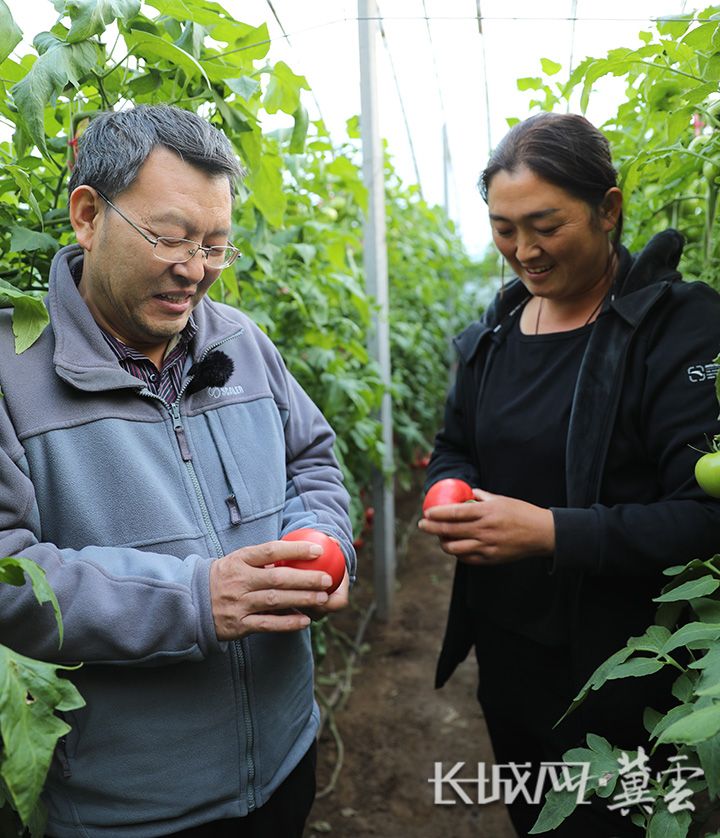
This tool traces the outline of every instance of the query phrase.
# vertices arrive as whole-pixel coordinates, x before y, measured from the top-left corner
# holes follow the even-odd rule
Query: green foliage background
[[[0,121],[12,138],[0,143],[0,304],[12,306],[17,352],[25,350],[48,324],[43,300],[53,253],[74,240],[67,216],[66,183],[83,130],[97,112],[144,103],[171,104],[198,112],[226,133],[247,171],[233,215],[233,238],[243,255],[211,288],[212,297],[247,311],[278,345],[291,370],[330,420],[338,436],[337,450],[352,499],[351,515],[358,534],[363,520],[363,491],[381,458],[380,430],[376,415],[383,393],[379,373],[366,348],[374,303],[365,292],[362,265],[362,219],[367,197],[361,178],[357,120],[349,121],[349,141],[335,144],[321,122],[310,123],[302,98],[308,82],[282,61],[271,63],[268,28],[240,23],[210,0],[52,0],[59,17],[51,31],[35,34],[32,51],[19,57],[14,51],[23,38],[4,0],[0,0]],[[448,384],[449,336],[477,314],[473,302],[478,276],[451,222],[441,210],[424,202],[417,189],[402,183],[386,157],[392,371],[396,476],[403,480],[413,459],[430,449]],[[36,802],[56,741],[68,728],[53,712],[81,705],[66,680],[57,678],[54,666],[31,661],[0,646],[0,831],[9,835],[15,815],[2,805],[6,800],[35,837],[42,834],[43,814]],[[278,113],[289,127],[271,132],[263,128]],[[21,583],[25,566],[0,582]],[[20,736],[31,720],[36,736]]]
[[[34,51],[17,59],[12,52],[21,37],[6,5],[0,0],[0,119],[12,129],[12,141],[0,144],[0,300],[14,305],[19,351],[30,343],[46,323],[41,298],[54,251],[73,240],[66,209],[66,182],[78,139],[95,112],[137,103],[167,103],[197,111],[226,132],[248,172],[234,213],[234,239],[244,254],[213,288],[212,295],[249,312],[278,344],[290,367],[333,424],[344,471],[354,497],[354,524],[361,523],[360,489],[368,482],[371,468],[380,461],[378,425],[374,415],[382,394],[378,372],[365,350],[374,302],[365,294],[362,267],[362,214],[367,197],[361,179],[357,123],[351,120],[348,142],[335,145],[321,122],[310,123],[301,97],[308,83],[283,62],[270,63],[268,26],[253,27],[235,20],[213,0],[154,0],[142,6],[138,0],[55,0],[59,23],[34,37]],[[388,223],[395,429],[398,452],[396,467],[401,479],[415,451],[429,449],[447,386],[448,336],[477,315],[468,288],[479,279],[451,222],[440,209],[426,205],[416,188],[401,184],[388,157]],[[263,121],[280,112],[292,128],[263,132]]]
[[[594,90],[608,77],[623,78],[626,97],[615,113],[600,128],[609,139],[625,198],[623,242],[632,250],[640,249],[654,233],[673,225],[687,238],[681,269],[687,279],[700,279],[720,288],[720,242],[717,199],[720,180],[720,6],[711,6],[701,11],[658,19],[655,30],[639,32],[637,46],[612,49],[603,57],[587,57],[568,75],[563,76],[562,65],[550,59],[542,59],[540,76],[518,79],[518,88],[530,93],[529,109],[541,110],[563,110],[580,108],[585,113]]]

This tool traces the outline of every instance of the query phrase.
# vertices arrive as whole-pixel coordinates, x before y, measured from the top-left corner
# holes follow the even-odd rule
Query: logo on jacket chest
[[[687,368],[688,377],[690,382],[694,383],[706,381],[713,381],[717,379],[720,364],[714,363],[693,365]]]
[[[210,397],[217,399],[219,399],[224,396],[240,395],[244,393],[244,388],[240,385],[233,386],[211,387],[207,387],[207,392]]]

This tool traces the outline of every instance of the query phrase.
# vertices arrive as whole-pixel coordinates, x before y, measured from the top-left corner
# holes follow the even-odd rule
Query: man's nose
[[[204,279],[206,270],[206,256],[203,250],[198,248],[191,258],[187,261],[173,264],[173,271],[174,275],[185,279],[189,282],[193,282],[198,283]]]

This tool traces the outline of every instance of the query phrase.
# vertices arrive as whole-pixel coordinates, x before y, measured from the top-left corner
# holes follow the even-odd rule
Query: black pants
[[[317,757],[317,744],[314,742],[306,754],[287,778],[276,790],[264,806],[251,812],[245,817],[215,821],[170,834],[176,838],[302,838],[304,827],[315,797],[316,783],[315,776]]]
[[[485,623],[477,626],[475,649],[479,671],[478,694],[494,750],[496,765],[531,763],[532,780],[529,786],[533,786],[542,762],[561,762],[563,752],[573,747],[586,747],[585,733],[603,733],[586,726],[587,718],[573,713],[553,731],[553,726],[566,711],[577,690],[570,682],[568,650],[544,646],[529,639]],[[572,815],[550,834],[555,838],[636,838],[642,833],[631,821],[606,808],[610,800],[601,800],[593,795],[591,804],[580,804]],[[525,838],[543,809],[546,786],[539,804],[535,805],[520,795],[506,807],[519,838]]]

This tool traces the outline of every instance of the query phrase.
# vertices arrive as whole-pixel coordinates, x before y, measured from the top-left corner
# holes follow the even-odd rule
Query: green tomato
[[[709,162],[705,162],[702,169],[703,175],[709,183],[714,183],[716,179],[720,173],[720,166],[714,163]]]
[[[698,460],[695,466],[695,477],[700,487],[709,495],[716,498],[720,498],[720,451],[705,454]]]

